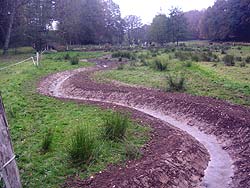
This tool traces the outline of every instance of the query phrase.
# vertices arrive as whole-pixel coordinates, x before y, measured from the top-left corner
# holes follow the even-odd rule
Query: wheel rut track
[[[51,75],[43,79],[39,84],[38,91],[43,94],[65,100],[69,99],[101,106],[108,108],[120,108],[132,111],[133,116],[137,117],[145,123],[151,125],[154,129],[150,143],[143,150],[143,157],[139,160],[128,163],[126,167],[111,166],[101,174],[97,174],[94,179],[80,180],[76,177],[68,178],[64,187],[170,187],[203,187],[199,183],[207,166],[208,158],[207,152],[201,144],[187,133],[173,127],[167,123],[176,124],[181,122],[181,126],[190,127],[192,126],[200,132],[198,128],[207,135],[211,134],[217,145],[226,149],[225,154],[229,153],[231,157],[222,160],[229,160],[227,164],[231,164],[233,158],[234,166],[234,175],[231,183],[232,169],[226,172],[227,174],[221,176],[227,176],[222,186],[220,182],[214,184],[212,179],[204,179],[202,183],[204,187],[245,187],[249,187],[249,164],[248,160],[249,148],[249,121],[250,109],[205,97],[195,97],[184,94],[178,94],[166,93],[152,89],[138,88],[113,84],[96,83],[91,79],[91,75],[96,71],[108,69],[115,67],[117,62],[105,59],[95,59],[91,61],[97,63],[97,67],[63,72]],[[174,142],[170,138],[176,138]],[[231,182],[230,186],[226,185]]]

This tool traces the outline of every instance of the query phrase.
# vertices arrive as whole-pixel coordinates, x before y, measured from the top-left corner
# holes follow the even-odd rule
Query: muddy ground
[[[139,107],[142,109],[152,109],[163,114],[169,115],[181,121],[185,121],[191,126],[195,126],[207,134],[215,135],[221,145],[230,155],[233,161],[234,174],[230,187],[241,188],[245,188],[250,187],[250,162],[249,158],[250,154],[250,109],[245,107],[206,97],[200,97],[177,93],[168,93],[153,89],[139,88],[115,84],[97,83],[90,77],[96,71],[108,69],[115,67],[117,62],[106,58],[90,60],[98,65],[93,68],[85,68],[72,71],[67,71],[48,76],[39,83],[38,91],[46,95],[63,99],[61,100],[74,99],[82,99],[77,101],[101,106],[105,108],[112,108],[132,111],[133,117],[144,124],[150,125],[153,129],[150,142],[141,150],[143,154],[141,159],[127,163],[126,167],[115,166],[111,166],[103,172],[95,175],[94,177],[86,180],[81,180],[76,177],[69,177],[63,187],[180,187],[199,187],[200,182],[209,161],[209,155],[204,146],[187,133],[173,127],[165,122],[141,112],[135,110],[100,102],[91,102],[87,100],[97,99],[102,101],[125,104],[127,106]]]

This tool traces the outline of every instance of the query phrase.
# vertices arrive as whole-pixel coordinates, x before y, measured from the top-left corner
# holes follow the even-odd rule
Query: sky
[[[178,7],[182,9],[183,11],[196,10],[201,10],[208,7],[213,5],[215,0],[112,0],[116,3],[120,5],[121,12],[123,17],[127,15],[136,15],[141,17],[143,23],[147,24],[151,23],[154,16],[158,14],[159,13],[163,13],[168,14],[168,10],[172,7]]]

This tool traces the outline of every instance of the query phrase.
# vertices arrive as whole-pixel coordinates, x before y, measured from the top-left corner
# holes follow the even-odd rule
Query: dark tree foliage
[[[170,26],[170,21],[168,17],[167,16],[163,14],[159,14],[154,18],[150,28],[150,34],[149,32],[150,41],[160,43],[158,44],[163,44],[170,41],[170,29],[169,24]]]
[[[217,0],[214,5],[206,10],[205,15],[202,20],[201,27],[201,34],[204,38],[212,40],[223,41],[250,41],[250,0]]]

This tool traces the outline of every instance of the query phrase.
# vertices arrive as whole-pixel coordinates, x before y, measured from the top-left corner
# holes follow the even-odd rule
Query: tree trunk
[[[3,55],[6,55],[8,52],[9,46],[11,35],[12,30],[15,16],[16,12],[16,7],[14,4],[13,8],[12,13],[11,13],[8,27],[6,35],[5,40],[3,51]]]

